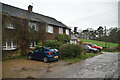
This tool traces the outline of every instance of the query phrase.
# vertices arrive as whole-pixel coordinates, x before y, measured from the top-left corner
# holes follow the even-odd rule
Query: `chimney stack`
[[[28,11],[32,11],[33,6],[31,5],[28,6]]]

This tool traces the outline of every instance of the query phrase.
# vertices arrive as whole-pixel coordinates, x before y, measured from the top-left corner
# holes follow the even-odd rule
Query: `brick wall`
[[[47,40],[51,40],[55,39],[55,36],[59,34],[59,27],[55,27],[54,25],[53,29],[54,33],[46,33],[46,37],[45,35],[46,39]]]

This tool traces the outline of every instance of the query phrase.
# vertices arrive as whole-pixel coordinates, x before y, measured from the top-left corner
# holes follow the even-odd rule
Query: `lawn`
[[[80,57],[78,58],[73,58],[67,59],[69,58],[63,59],[63,61],[73,63],[80,62],[81,60],[85,60],[85,59],[93,57],[99,55],[101,53],[88,53],[80,55]]]
[[[105,47],[105,42],[92,40],[86,39],[80,39],[81,41],[89,43],[95,44],[102,47]],[[119,45],[115,43],[111,43],[107,42],[107,44],[108,44],[110,48],[115,47],[117,47]]]

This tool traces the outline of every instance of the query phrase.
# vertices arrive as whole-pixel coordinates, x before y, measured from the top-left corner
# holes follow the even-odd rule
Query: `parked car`
[[[91,47],[91,48],[95,48],[98,49],[99,53],[103,48],[94,44],[85,44],[83,45],[87,45]]]
[[[99,50],[99,53],[102,49],[103,48],[94,44],[88,44],[90,47],[95,48]]]
[[[38,48],[37,48],[32,51],[28,53],[28,58],[29,60],[34,59],[39,60],[43,60],[43,62],[46,62],[44,63],[51,61],[57,61],[59,57],[58,53],[59,53],[57,49],[48,47],[40,47]]]
[[[84,45],[84,46],[88,53],[98,53],[99,51],[99,50],[95,48],[91,48],[90,46],[86,45]]]

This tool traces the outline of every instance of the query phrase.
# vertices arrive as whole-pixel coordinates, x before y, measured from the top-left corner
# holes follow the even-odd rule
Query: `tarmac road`
[[[87,59],[81,62],[66,66],[57,68],[50,68],[51,72],[46,72],[46,73],[42,75],[38,75],[37,78],[118,78],[119,75],[117,74],[120,73],[120,70],[117,68],[120,67],[120,65],[118,65],[118,62],[120,62],[120,59],[118,59],[118,54],[120,54],[120,53],[116,52],[117,53],[104,52],[103,54],[96,56],[92,58]]]

